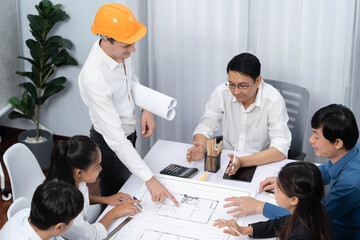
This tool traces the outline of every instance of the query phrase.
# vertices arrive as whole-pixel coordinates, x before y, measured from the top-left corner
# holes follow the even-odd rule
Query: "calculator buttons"
[[[197,168],[190,168],[174,164],[170,164],[170,165],[161,171],[161,172],[159,173],[173,176],[184,177],[184,178],[188,177],[197,171]]]

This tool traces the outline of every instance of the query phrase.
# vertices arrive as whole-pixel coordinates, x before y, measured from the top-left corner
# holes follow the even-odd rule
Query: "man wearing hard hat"
[[[136,133],[135,105],[131,93],[131,81],[140,82],[135,75],[130,55],[136,51],[134,44],[146,35],[147,28],[139,22],[129,8],[121,4],[115,3],[110,3],[99,8],[91,28],[92,32],[101,37],[95,42],[79,76],[79,85],[81,97],[88,108],[91,121],[93,125],[89,135],[97,142],[101,150],[102,156],[100,179],[100,188],[102,196],[109,196],[118,192],[121,187],[133,173],[144,181],[154,201],[164,202],[164,198],[169,198],[177,205],[177,201],[156,178],[135,149]],[[141,120],[141,137],[150,137],[156,126],[154,121],[153,114],[143,108]]]

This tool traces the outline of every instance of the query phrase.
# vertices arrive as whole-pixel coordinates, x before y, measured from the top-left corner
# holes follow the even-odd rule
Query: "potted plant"
[[[53,145],[53,139],[52,134],[47,131],[40,129],[40,111],[42,106],[48,98],[63,90],[67,80],[64,76],[53,78],[52,77],[57,68],[67,65],[78,65],[77,61],[71,57],[66,49],[71,49],[72,45],[71,41],[56,35],[48,36],[55,24],[69,18],[65,11],[61,10],[62,4],[53,5],[49,0],[41,0],[39,4],[34,7],[39,11],[37,15],[28,14],[27,17],[29,21],[30,31],[34,39],[30,39],[26,40],[26,44],[30,51],[31,57],[18,56],[24,60],[31,64],[31,71],[17,72],[16,73],[31,80],[22,83],[18,86],[25,88],[21,98],[12,97],[8,100],[15,110],[9,114],[9,119],[14,119],[23,118],[28,119],[36,125],[36,129],[25,131],[19,135],[19,141],[25,143],[32,151],[37,158],[43,170],[47,170],[49,166],[51,152]],[[49,149],[44,149],[41,145],[47,145]],[[28,139],[33,136],[34,140]]]

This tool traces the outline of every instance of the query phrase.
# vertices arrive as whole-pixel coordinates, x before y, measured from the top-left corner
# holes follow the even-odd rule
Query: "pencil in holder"
[[[205,153],[204,169],[205,171],[217,173],[216,172],[220,169],[221,153],[217,156],[210,156],[206,154]]]

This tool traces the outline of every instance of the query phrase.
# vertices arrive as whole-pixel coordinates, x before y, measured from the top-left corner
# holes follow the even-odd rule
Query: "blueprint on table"
[[[235,196],[249,196],[254,197],[255,193],[248,190],[231,187],[226,185],[222,185],[168,176],[157,176],[157,178],[173,195],[179,203],[179,207],[176,207],[171,200],[167,199],[162,204],[152,202],[150,194],[144,184],[136,196],[143,201],[141,204],[143,208],[141,213],[135,215],[131,221],[130,221],[115,234],[110,238],[113,240],[127,239],[142,240],[198,240],[202,239],[211,240],[229,240],[235,238],[227,234],[223,233],[223,229],[219,229],[213,226],[214,220],[220,218],[229,219],[234,218],[225,212],[229,210],[224,208],[225,198]],[[238,224],[241,225],[245,217],[236,219]]]

